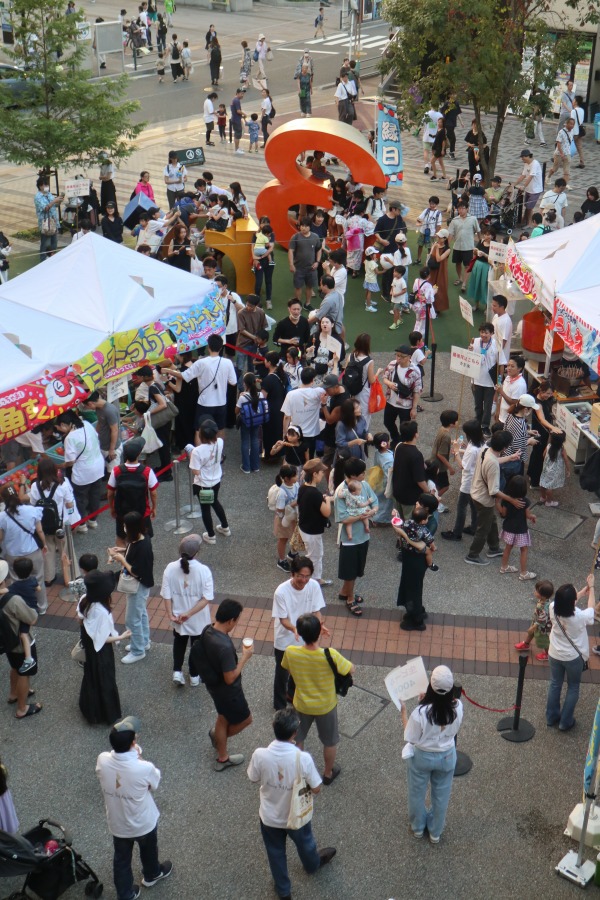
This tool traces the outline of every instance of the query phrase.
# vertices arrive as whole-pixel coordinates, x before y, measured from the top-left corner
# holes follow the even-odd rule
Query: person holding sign
[[[472,340],[468,350],[480,353],[480,372],[473,380],[472,385],[476,419],[486,436],[490,435],[491,416],[497,376],[498,351],[494,336],[495,329],[493,323],[483,323],[479,328],[479,337]]]
[[[408,718],[405,704],[401,700],[401,711],[404,728],[404,737],[408,744],[402,753],[408,762],[407,780],[410,828],[414,837],[421,840],[427,828],[431,844],[438,844],[443,831],[452,787],[456,758],[455,738],[461,727],[463,716],[463,706],[461,701],[455,698],[453,674],[448,667],[441,665],[433,670],[428,687],[418,706]],[[427,810],[425,802],[428,785],[431,791],[431,806]]]

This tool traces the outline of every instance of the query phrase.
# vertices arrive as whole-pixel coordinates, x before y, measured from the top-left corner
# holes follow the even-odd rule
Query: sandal
[[[13,705],[17,703],[17,698],[9,698],[8,697],[7,702],[9,705]],[[31,697],[35,694],[35,690],[33,689],[29,689],[27,697]]]
[[[525,582],[523,581],[528,581],[533,580],[537,577],[536,573],[535,573],[528,571],[519,575],[519,580]]]
[[[29,704],[27,708],[25,715],[20,716],[15,714],[15,718],[20,720],[28,717],[33,716],[42,711],[42,705],[37,703],[35,704]]]
[[[357,617],[363,616],[362,610],[357,602],[353,600],[346,600],[346,606],[348,611],[353,615]]]
[[[354,596],[354,602],[360,604],[364,602],[364,598],[360,595],[356,594]]]
[[[501,567],[499,570],[501,574],[512,574],[517,573],[518,569],[515,567],[510,565],[503,568]]]
[[[461,285],[461,280],[459,279],[453,282],[454,287],[455,286],[457,286]]]

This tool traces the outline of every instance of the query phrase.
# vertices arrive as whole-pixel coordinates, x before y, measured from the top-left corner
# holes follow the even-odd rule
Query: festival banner
[[[596,372],[600,375],[600,363],[599,359],[600,347],[600,335],[597,330],[575,314],[560,298],[555,297],[553,318],[550,327],[578,357],[584,361]]]
[[[91,391],[99,386],[136,370],[142,365],[164,359],[166,349],[174,344],[168,331],[162,323],[158,321],[136,330],[120,332],[105,340],[95,349],[76,362],[75,367]]]
[[[397,109],[395,105],[378,101],[377,106],[377,160],[385,175],[387,183],[396,183],[403,180],[403,163],[400,125],[397,115]]]
[[[80,402],[88,396],[89,390],[80,382],[75,366],[70,366],[60,370],[53,374],[48,373],[36,380],[0,394],[0,444],[30,430],[37,425],[49,421]]]
[[[593,792],[595,788],[593,781],[596,771],[598,756],[600,752],[600,699],[597,704],[592,730],[590,736],[584,771],[584,794]]]
[[[216,287],[212,292],[203,299],[202,304],[191,307],[188,311],[162,320],[162,324],[168,329],[176,342],[177,352],[187,352],[206,345],[208,337],[212,334],[225,335],[225,312],[223,302]]]
[[[531,269],[522,262],[516,251],[514,241],[509,241],[506,259],[509,269],[522,293],[535,303],[541,302],[541,297],[538,293],[538,286],[534,274]]]

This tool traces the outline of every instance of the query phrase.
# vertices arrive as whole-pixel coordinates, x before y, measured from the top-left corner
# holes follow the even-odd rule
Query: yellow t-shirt
[[[285,650],[281,666],[290,672],[295,683],[294,706],[299,712],[309,715],[324,715],[334,709],[337,704],[334,676],[323,649],[309,650],[304,646],[291,645]],[[339,674],[348,674],[353,664],[341,655],[337,650],[330,648],[330,654]]]

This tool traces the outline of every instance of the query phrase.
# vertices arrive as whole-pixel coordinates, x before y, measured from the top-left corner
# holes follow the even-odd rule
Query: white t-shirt
[[[105,468],[105,461],[102,455],[97,434],[90,422],[84,421],[83,428],[77,428],[67,434],[64,441],[65,459],[66,463],[74,461],[71,472],[70,480],[74,485],[88,485],[103,477]]]
[[[507,377],[502,384],[502,389],[504,393],[514,401],[527,392],[527,384],[522,375],[511,382]],[[500,406],[499,419],[503,424],[506,422],[509,406],[513,404],[508,402],[502,397]]]
[[[494,383],[488,371],[498,362],[498,348],[493,335],[488,344],[485,353],[482,351],[481,338],[474,339],[473,344],[473,352],[478,352],[481,354],[480,361],[480,371],[478,376],[473,379],[473,384],[484,387],[494,387]]]
[[[356,99],[357,95],[357,90],[353,81],[349,80],[345,85],[341,80],[335,91],[335,97],[340,100],[351,99]]]
[[[172,610],[174,615],[184,614],[203,598],[210,601],[214,600],[213,579],[210,569],[193,558],[189,563],[189,575],[184,573],[179,560],[169,563],[164,571],[161,589],[161,597],[172,602]],[[210,607],[207,605],[185,622],[181,624],[174,623],[173,627],[176,632],[183,635],[200,635],[204,628],[211,623]]]
[[[402,256],[399,249],[396,250],[393,255],[393,260],[394,266],[402,266],[406,268],[408,273],[408,268],[412,263],[412,257],[410,249],[405,245],[405,254],[406,255]]]
[[[522,175],[526,177],[533,176],[526,188],[527,193],[532,194],[541,193],[544,186],[542,172],[542,168],[539,162],[534,159],[523,167]]]
[[[59,483],[52,497],[57,506],[60,521],[64,522],[69,519],[72,515],[74,504],[73,494],[71,485],[67,479],[63,482]],[[34,508],[41,497],[38,481],[34,481],[31,485],[29,494],[30,502]],[[48,489],[44,489],[44,497],[48,499],[52,490],[52,486]],[[68,503],[72,509],[65,508]]]
[[[426,715],[428,707],[417,706],[411,714],[404,732],[404,739],[423,751],[430,752],[444,752],[454,747],[454,738],[458,733],[463,719],[463,705],[459,699],[456,703],[456,717],[453,723],[443,728],[429,722]]]
[[[578,650],[586,661],[589,657],[589,642],[587,627],[594,624],[594,608],[588,608],[582,610],[575,606],[574,615],[568,617],[560,616],[560,621],[566,633],[577,649],[577,650],[570,644],[557,623],[554,608],[554,601],[549,606],[549,613],[552,624],[550,639],[549,655],[553,658],[564,662],[576,659]]]
[[[236,304],[239,303],[243,307],[240,295],[236,292],[230,291],[225,297],[221,297],[221,301],[224,303],[225,315],[227,322],[226,327],[226,337],[237,333],[238,329],[238,323],[237,318],[238,310]],[[227,310],[229,306],[229,318],[227,319]]]
[[[169,229],[165,227],[165,219],[164,217],[150,219],[144,229],[141,229],[137,236],[136,247],[145,244],[151,247],[152,252],[156,252],[160,247],[165,236]]]
[[[403,304],[407,303],[407,287],[405,277],[394,277],[392,281],[391,292],[391,297],[392,303]],[[414,353],[411,359],[411,364],[417,364],[414,360]],[[423,358],[425,354],[422,354],[419,360]]]
[[[510,357],[510,351],[513,331],[512,320],[506,312],[501,315],[495,314],[492,320],[494,327],[494,337],[498,351],[498,361],[500,365],[506,365]],[[505,346],[502,345],[506,342]]]
[[[125,753],[103,752],[97,757],[96,770],[104,797],[109,830],[114,837],[127,838],[141,837],[152,831],[156,826],[160,815],[151,792],[158,788],[161,777],[160,770],[150,762],[140,759],[137,750],[133,749]]]
[[[288,646],[295,644],[296,640],[293,633],[281,625],[280,619],[287,618],[294,626],[300,615],[315,612],[324,608],[325,604],[321,588],[317,581],[311,578],[302,590],[296,590],[292,585],[291,579],[279,585],[275,590],[272,611],[272,616],[275,620],[274,625],[274,648],[284,651]]]
[[[472,482],[478,456],[484,447],[478,447],[469,442],[463,453],[462,460],[462,472],[460,488],[461,493],[470,494]]]
[[[421,234],[425,234],[425,230],[428,228],[431,235],[435,234],[437,230],[442,224],[442,212],[438,209],[432,209],[428,207],[422,211],[418,218],[421,224],[420,225],[419,230]]]
[[[426,359],[426,355],[420,348],[416,348],[413,353],[411,357],[411,367],[418,367],[422,360]]]
[[[580,127],[584,124],[585,113],[582,107],[578,107],[572,109],[570,117],[574,119],[574,125],[571,133],[573,137],[579,136]]]
[[[215,111],[213,102],[211,99],[207,98],[204,103],[203,114],[204,122],[208,124],[216,121]]]
[[[266,827],[286,828],[291,806],[291,794],[297,770],[297,758],[300,753],[300,769],[310,787],[315,788],[321,784],[322,780],[309,753],[299,750],[293,743],[275,740],[266,748],[259,748],[254,751],[247,770],[248,777],[253,782],[260,782],[260,819]]]
[[[441,112],[433,110],[429,110],[426,114],[425,119],[422,137],[423,142],[429,143],[433,143],[437,130],[437,123],[439,119],[444,117]]]
[[[227,384],[236,385],[237,381],[234,366],[230,360],[220,356],[208,356],[195,362],[182,372],[183,379],[188,383],[195,377],[197,378],[199,395],[197,404],[207,407],[225,406],[227,399]]]
[[[40,549],[32,536],[36,529],[36,523],[42,519],[43,512],[42,508],[20,505],[15,512],[9,516],[6,511],[0,512],[0,529],[4,535],[2,539],[2,549],[8,556],[26,556]]]
[[[335,288],[344,299],[347,288],[347,272],[346,267],[342,266],[332,271],[332,277],[334,278]]]
[[[300,387],[286,395],[282,408],[283,414],[291,417],[291,423],[301,428],[305,437],[311,437],[318,436],[320,432],[320,421],[319,416],[322,398],[324,394],[324,389],[317,387]]]
[[[223,455],[223,449],[224,443],[222,438],[217,438],[216,443],[203,443],[198,446],[194,447],[190,457],[190,468],[194,470],[198,470],[198,475],[194,475],[194,484],[205,487],[211,487],[219,483],[222,477],[222,469],[221,462]]]
[[[559,193],[553,190],[549,190],[544,193],[540,205],[540,210],[555,209],[557,216],[564,217],[564,210],[568,205],[568,198],[565,191]]]

